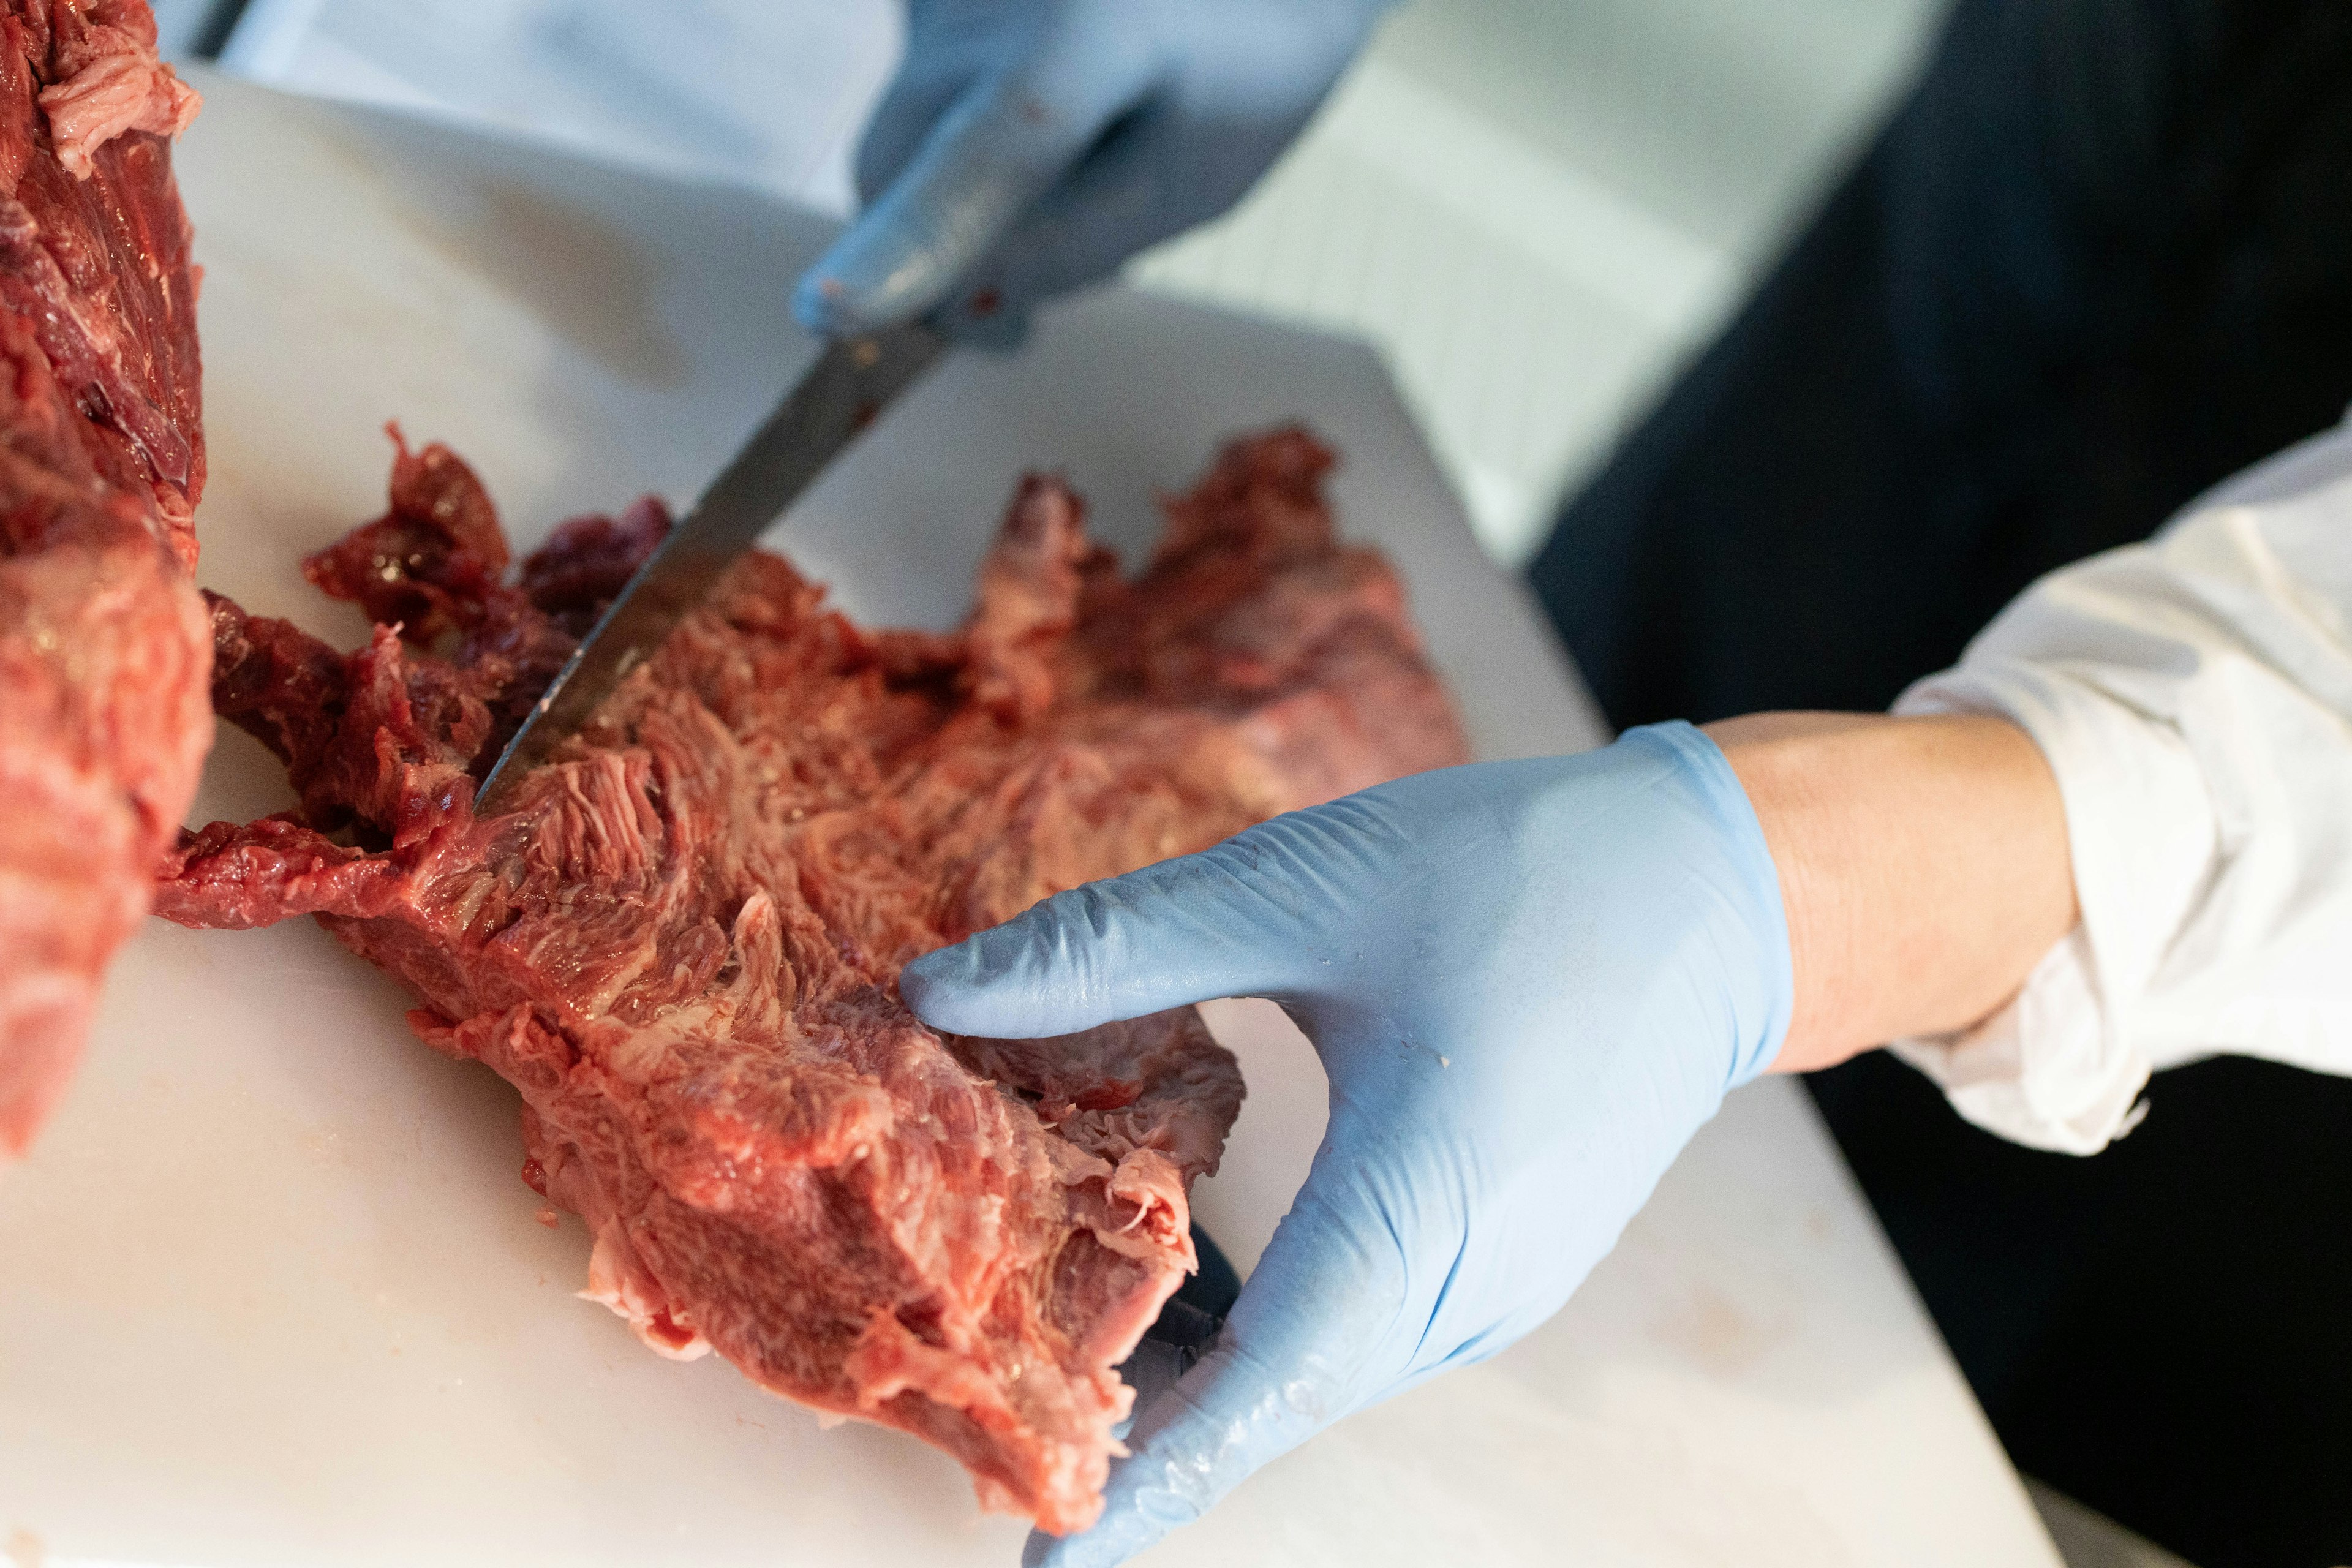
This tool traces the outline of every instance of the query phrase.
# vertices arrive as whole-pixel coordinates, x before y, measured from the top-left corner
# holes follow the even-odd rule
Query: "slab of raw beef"
[[[153,866],[177,834],[214,729],[205,699],[212,640],[190,576],[196,551],[191,519],[205,472],[189,228],[172,176],[168,139],[194,115],[196,99],[156,58],[154,24],[144,0],[0,0],[0,1156],[22,1152],[60,1092],[82,1047],[108,958],[149,908]]]
[[[288,760],[299,813],[186,836],[159,908],[187,924],[246,927],[307,911],[414,990],[417,1032],[442,1050],[487,1062],[522,1091],[526,1181],[585,1219],[594,1237],[588,1289],[666,1355],[718,1350],[774,1392],[922,1436],[967,1465],[983,1501],[1066,1532],[1091,1521],[1129,1392],[1112,1373],[1190,1267],[1188,1187],[1214,1165],[1243,1095],[1237,1069],[1189,1008],[1055,1042],[943,1041],[917,1024],[895,991],[903,963],[1080,882],[1204,847],[1259,818],[1462,756],[1458,729],[1381,557],[1337,543],[1318,489],[1329,455],[1295,429],[1239,443],[1181,500],[1149,570],[1132,582],[1084,534],[1082,503],[1050,478],[1025,480],[982,574],[976,609],[954,635],[862,630],[775,555],[749,557],[501,816],[471,816],[473,783],[591,618],[668,526],[656,503],[568,524],[507,584],[505,539],[471,472],[441,447],[397,459],[390,513],[306,563],[321,589],[360,602],[379,625],[370,646],[348,656],[216,598],[215,705]]]

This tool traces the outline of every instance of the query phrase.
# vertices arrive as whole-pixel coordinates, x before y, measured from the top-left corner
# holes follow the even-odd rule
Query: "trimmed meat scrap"
[[[190,925],[252,926],[306,911],[415,992],[415,1028],[438,1049],[487,1062],[522,1092],[526,1181],[584,1218],[594,1237],[587,1288],[664,1355],[719,1352],[775,1393],[915,1433],[964,1462],[984,1503],[1066,1532],[1091,1522],[1130,1393],[1113,1373],[1190,1268],[1189,1186],[1214,1167],[1243,1094],[1237,1068],[1188,1008],[1050,1042],[941,1039],[914,1021],[895,991],[903,963],[1078,883],[1202,847],[1269,815],[1462,757],[1460,732],[1381,558],[1336,542],[1319,489],[1330,456],[1300,430],[1235,443],[1192,493],[1167,504],[1167,536],[1139,579],[1085,536],[1081,501],[1051,478],[1024,480],[958,633],[863,630],[775,555],[749,556],[500,816],[472,817],[473,785],[592,616],[666,531],[658,504],[568,523],[507,583],[503,535],[474,477],[443,447],[399,454],[390,513],[309,560],[313,583],[362,604],[379,623],[370,645],[348,656],[215,598],[215,706],[285,758],[302,803],[296,814],[186,835],[168,868],[160,910]]]
[[[211,647],[204,610],[188,578],[197,553],[191,519],[205,474],[193,268],[166,139],[194,113],[196,100],[156,58],[154,22],[143,0],[0,0],[0,1157],[24,1151],[65,1086],[89,1028],[105,964],[149,908],[153,864],[177,835],[213,733],[205,697]]]

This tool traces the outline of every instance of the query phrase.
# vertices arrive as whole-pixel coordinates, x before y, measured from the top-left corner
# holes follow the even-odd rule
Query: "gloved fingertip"
[[[834,297],[842,289],[839,280],[813,271],[803,276],[793,291],[791,306],[794,317],[804,329],[821,334],[833,331]]]
[[[961,1034],[951,1022],[962,1010],[979,982],[970,942],[940,949],[918,958],[902,968],[898,981],[901,998],[926,1023]]]
[[[1059,1016],[1061,1011],[1008,963],[1009,938],[989,931],[969,941],[922,956],[902,969],[899,979],[900,996],[921,1022],[941,1033],[998,1038],[1034,1037],[1069,1033],[1076,1026]]]
[[[1276,967],[1260,944],[1237,938],[1234,928],[1205,897],[1185,901],[1180,890],[1202,879],[1192,856],[1062,892],[1002,924],[912,962],[900,973],[900,995],[925,1023],[943,1032],[990,1038],[1041,1038],[1073,1034],[1118,1019],[1132,1019],[1215,996],[1265,994],[1265,982]]]
[[[797,321],[809,331],[825,337],[874,330],[879,323],[872,320],[864,294],[822,261],[802,278],[793,292],[792,308]]]

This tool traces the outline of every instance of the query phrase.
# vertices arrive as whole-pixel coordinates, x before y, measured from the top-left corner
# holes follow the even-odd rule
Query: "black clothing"
[[[1614,724],[1780,708],[1883,708],[1913,679],[1952,664],[1971,635],[2044,570],[2148,533],[2205,487],[2342,417],[2352,396],[2352,0],[1961,0],[1923,79],[1750,303],[1561,518],[1530,576]],[[2317,1568],[2352,1561],[2352,1082],[2242,1061],[2219,1062],[2160,1077],[2147,1125],[2089,1162],[2020,1150],[1964,1125],[1916,1074],[1878,1055],[1816,1077],[1813,1092],[2000,1435],[2020,1464],[2207,1568]]]

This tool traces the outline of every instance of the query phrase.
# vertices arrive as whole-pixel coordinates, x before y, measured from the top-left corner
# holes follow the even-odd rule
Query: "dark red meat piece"
[[[356,603],[378,624],[402,627],[405,636],[421,640],[476,623],[498,613],[509,550],[490,503],[471,470],[445,446],[436,443],[412,454],[396,425],[386,427],[396,446],[388,513],[304,560],[304,574],[324,593]]]
[[[0,1155],[23,1150],[62,1090],[86,1036],[107,961],[148,908],[153,864],[176,836],[213,731],[204,699],[213,641],[188,575],[196,556],[192,517],[205,475],[194,273],[166,138],[194,111],[194,99],[155,58],[153,21],[143,0],[6,0],[0,4]]]

